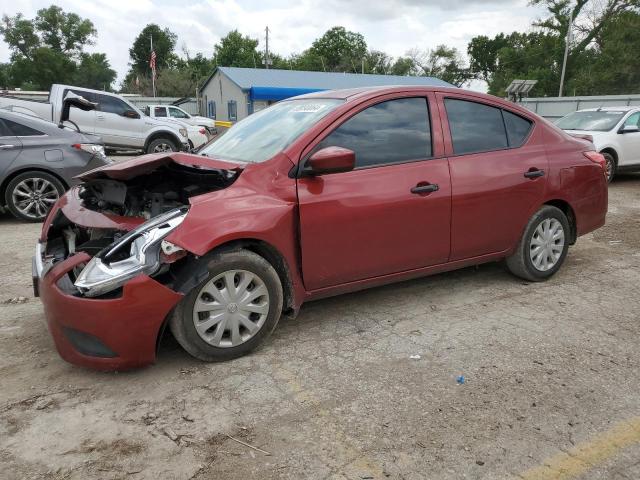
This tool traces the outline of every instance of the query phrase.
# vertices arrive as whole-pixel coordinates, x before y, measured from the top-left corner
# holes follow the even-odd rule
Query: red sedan
[[[81,176],[84,183],[62,197],[47,217],[34,259],[34,286],[44,305],[48,324],[60,355],[69,362],[100,369],[125,369],[153,363],[160,338],[167,326],[187,352],[204,361],[226,360],[248,353],[272,332],[282,314],[295,315],[304,301],[502,259],[511,273],[529,281],[543,281],[557,273],[576,238],[605,225],[607,194],[604,158],[587,141],[570,136],[538,116],[514,104],[495,97],[452,88],[388,87],[314,93],[284,101],[244,119],[197,155],[179,153],[150,155],[96,169]]]

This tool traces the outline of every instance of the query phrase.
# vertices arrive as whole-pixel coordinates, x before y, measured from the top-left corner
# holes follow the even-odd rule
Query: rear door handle
[[[524,173],[524,177],[532,179],[535,178],[541,177],[545,175],[545,171],[537,169],[533,169]]]
[[[418,194],[422,194],[434,192],[439,190],[439,186],[436,184],[427,184],[421,185],[419,184],[412,188],[411,189],[411,193]]]

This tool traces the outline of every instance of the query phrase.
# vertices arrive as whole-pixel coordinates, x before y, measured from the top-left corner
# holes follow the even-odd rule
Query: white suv
[[[572,113],[556,121],[556,125],[570,134],[592,141],[599,152],[603,154],[607,162],[607,177],[610,182],[616,173],[625,170],[640,170],[640,106],[623,106],[621,107],[605,107],[580,110]]]

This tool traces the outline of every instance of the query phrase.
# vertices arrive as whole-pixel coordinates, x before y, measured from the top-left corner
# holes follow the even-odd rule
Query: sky
[[[67,12],[74,12],[93,21],[98,33],[94,45],[87,48],[88,52],[104,52],[118,74],[117,87],[128,70],[129,48],[141,29],[150,22],[171,29],[178,36],[177,49],[180,53],[184,48],[192,54],[200,52],[210,57],[215,44],[230,31],[235,29],[260,41],[259,48],[264,48],[264,29],[268,24],[270,31],[270,50],[284,56],[307,49],[313,41],[331,27],[340,25],[363,34],[370,48],[384,51],[393,56],[400,56],[412,48],[429,49],[441,44],[455,47],[464,53],[470,38],[479,35],[493,36],[501,32],[524,31],[529,29],[532,22],[541,17],[543,12],[537,7],[530,7],[527,0],[301,0],[196,0],[183,2],[170,0],[57,0],[57,5]],[[27,19],[35,17],[37,10],[52,5],[51,1],[12,0],[0,7],[0,13],[11,15],[22,13]],[[10,52],[6,44],[0,40],[0,62],[9,61]],[[474,82],[469,88],[481,90],[486,88],[481,82]]]

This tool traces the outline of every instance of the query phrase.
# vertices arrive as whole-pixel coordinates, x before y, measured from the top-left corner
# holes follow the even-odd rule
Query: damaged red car
[[[383,87],[315,93],[283,101],[244,119],[197,155],[181,153],[147,155],[82,174],[83,183],[60,198],[44,224],[33,262],[34,287],[43,302],[49,328],[61,357],[72,363],[105,370],[139,367],[154,362],[159,341],[167,327],[188,353],[204,361],[227,360],[250,352],[272,332],[282,315],[295,315],[305,301],[501,259],[511,273],[529,281],[543,281],[557,273],[575,239],[604,225],[607,206],[605,160],[588,141],[572,137],[536,115],[506,100],[453,88],[425,87]]]

